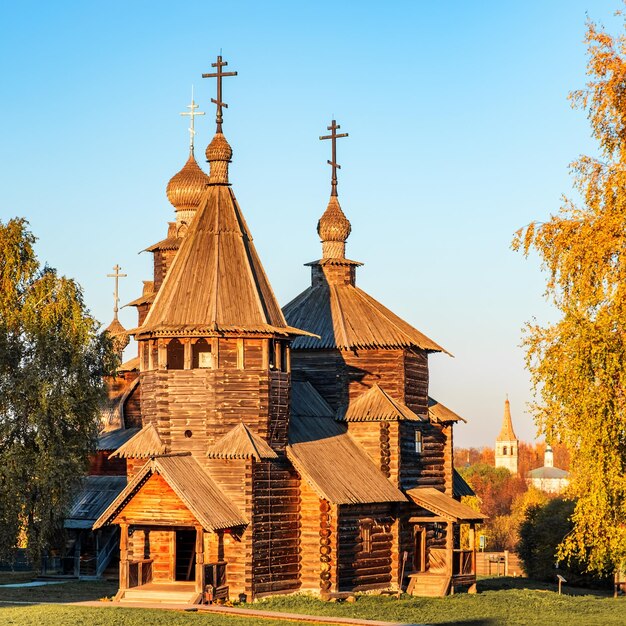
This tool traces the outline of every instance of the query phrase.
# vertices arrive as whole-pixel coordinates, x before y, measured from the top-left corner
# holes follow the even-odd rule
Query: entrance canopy
[[[221,490],[195,458],[188,454],[158,456],[149,460],[134,478],[100,516],[93,526],[94,530],[124,517],[131,523],[139,524],[143,523],[161,525],[165,523],[171,525],[181,521],[187,522],[195,520],[207,531],[211,531],[247,525],[248,521],[243,516],[235,505]]]
[[[473,510],[468,506],[457,501],[433,487],[425,488],[415,488],[407,491],[406,495],[419,506],[448,521],[459,523],[482,522],[487,516],[478,511]]]

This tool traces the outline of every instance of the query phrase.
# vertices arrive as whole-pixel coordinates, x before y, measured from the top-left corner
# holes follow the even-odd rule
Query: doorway
[[[423,526],[416,526],[414,530],[414,545],[413,564],[414,572],[423,572],[427,570],[426,555],[426,528]]]
[[[195,580],[195,556],[196,530],[177,530],[175,533],[175,581],[188,581]]]

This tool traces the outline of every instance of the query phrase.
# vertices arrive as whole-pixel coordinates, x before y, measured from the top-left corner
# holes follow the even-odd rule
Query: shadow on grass
[[[499,577],[491,577],[479,578],[478,583],[478,592],[508,590],[513,589],[558,592],[558,582],[550,583],[543,582],[521,577],[513,577],[501,576]],[[612,595],[611,591],[602,589],[579,587],[575,587],[563,584],[562,593],[566,595],[579,596],[586,596],[590,595],[600,597],[608,597]]]
[[[13,602],[17,604],[30,603],[61,603],[85,601],[95,601],[105,598],[111,598],[117,591],[118,583],[109,581],[72,581],[58,584],[35,587],[26,587],[0,588],[0,607]]]

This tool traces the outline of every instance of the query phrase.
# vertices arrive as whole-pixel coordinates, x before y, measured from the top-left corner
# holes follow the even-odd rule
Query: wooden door
[[[414,542],[413,565],[414,572],[423,572],[427,570],[426,553],[426,530],[424,526],[416,525],[414,531]]]

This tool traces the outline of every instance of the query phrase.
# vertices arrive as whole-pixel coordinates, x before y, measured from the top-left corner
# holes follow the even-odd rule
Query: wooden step
[[[119,602],[139,602],[156,603],[179,604],[192,604],[195,600],[197,595],[196,592],[182,591],[163,591],[135,589],[127,589]]]
[[[436,597],[442,597],[449,593],[451,578],[447,575],[424,573],[419,574],[412,574],[410,577],[411,581],[407,589],[407,593],[415,596]]]

